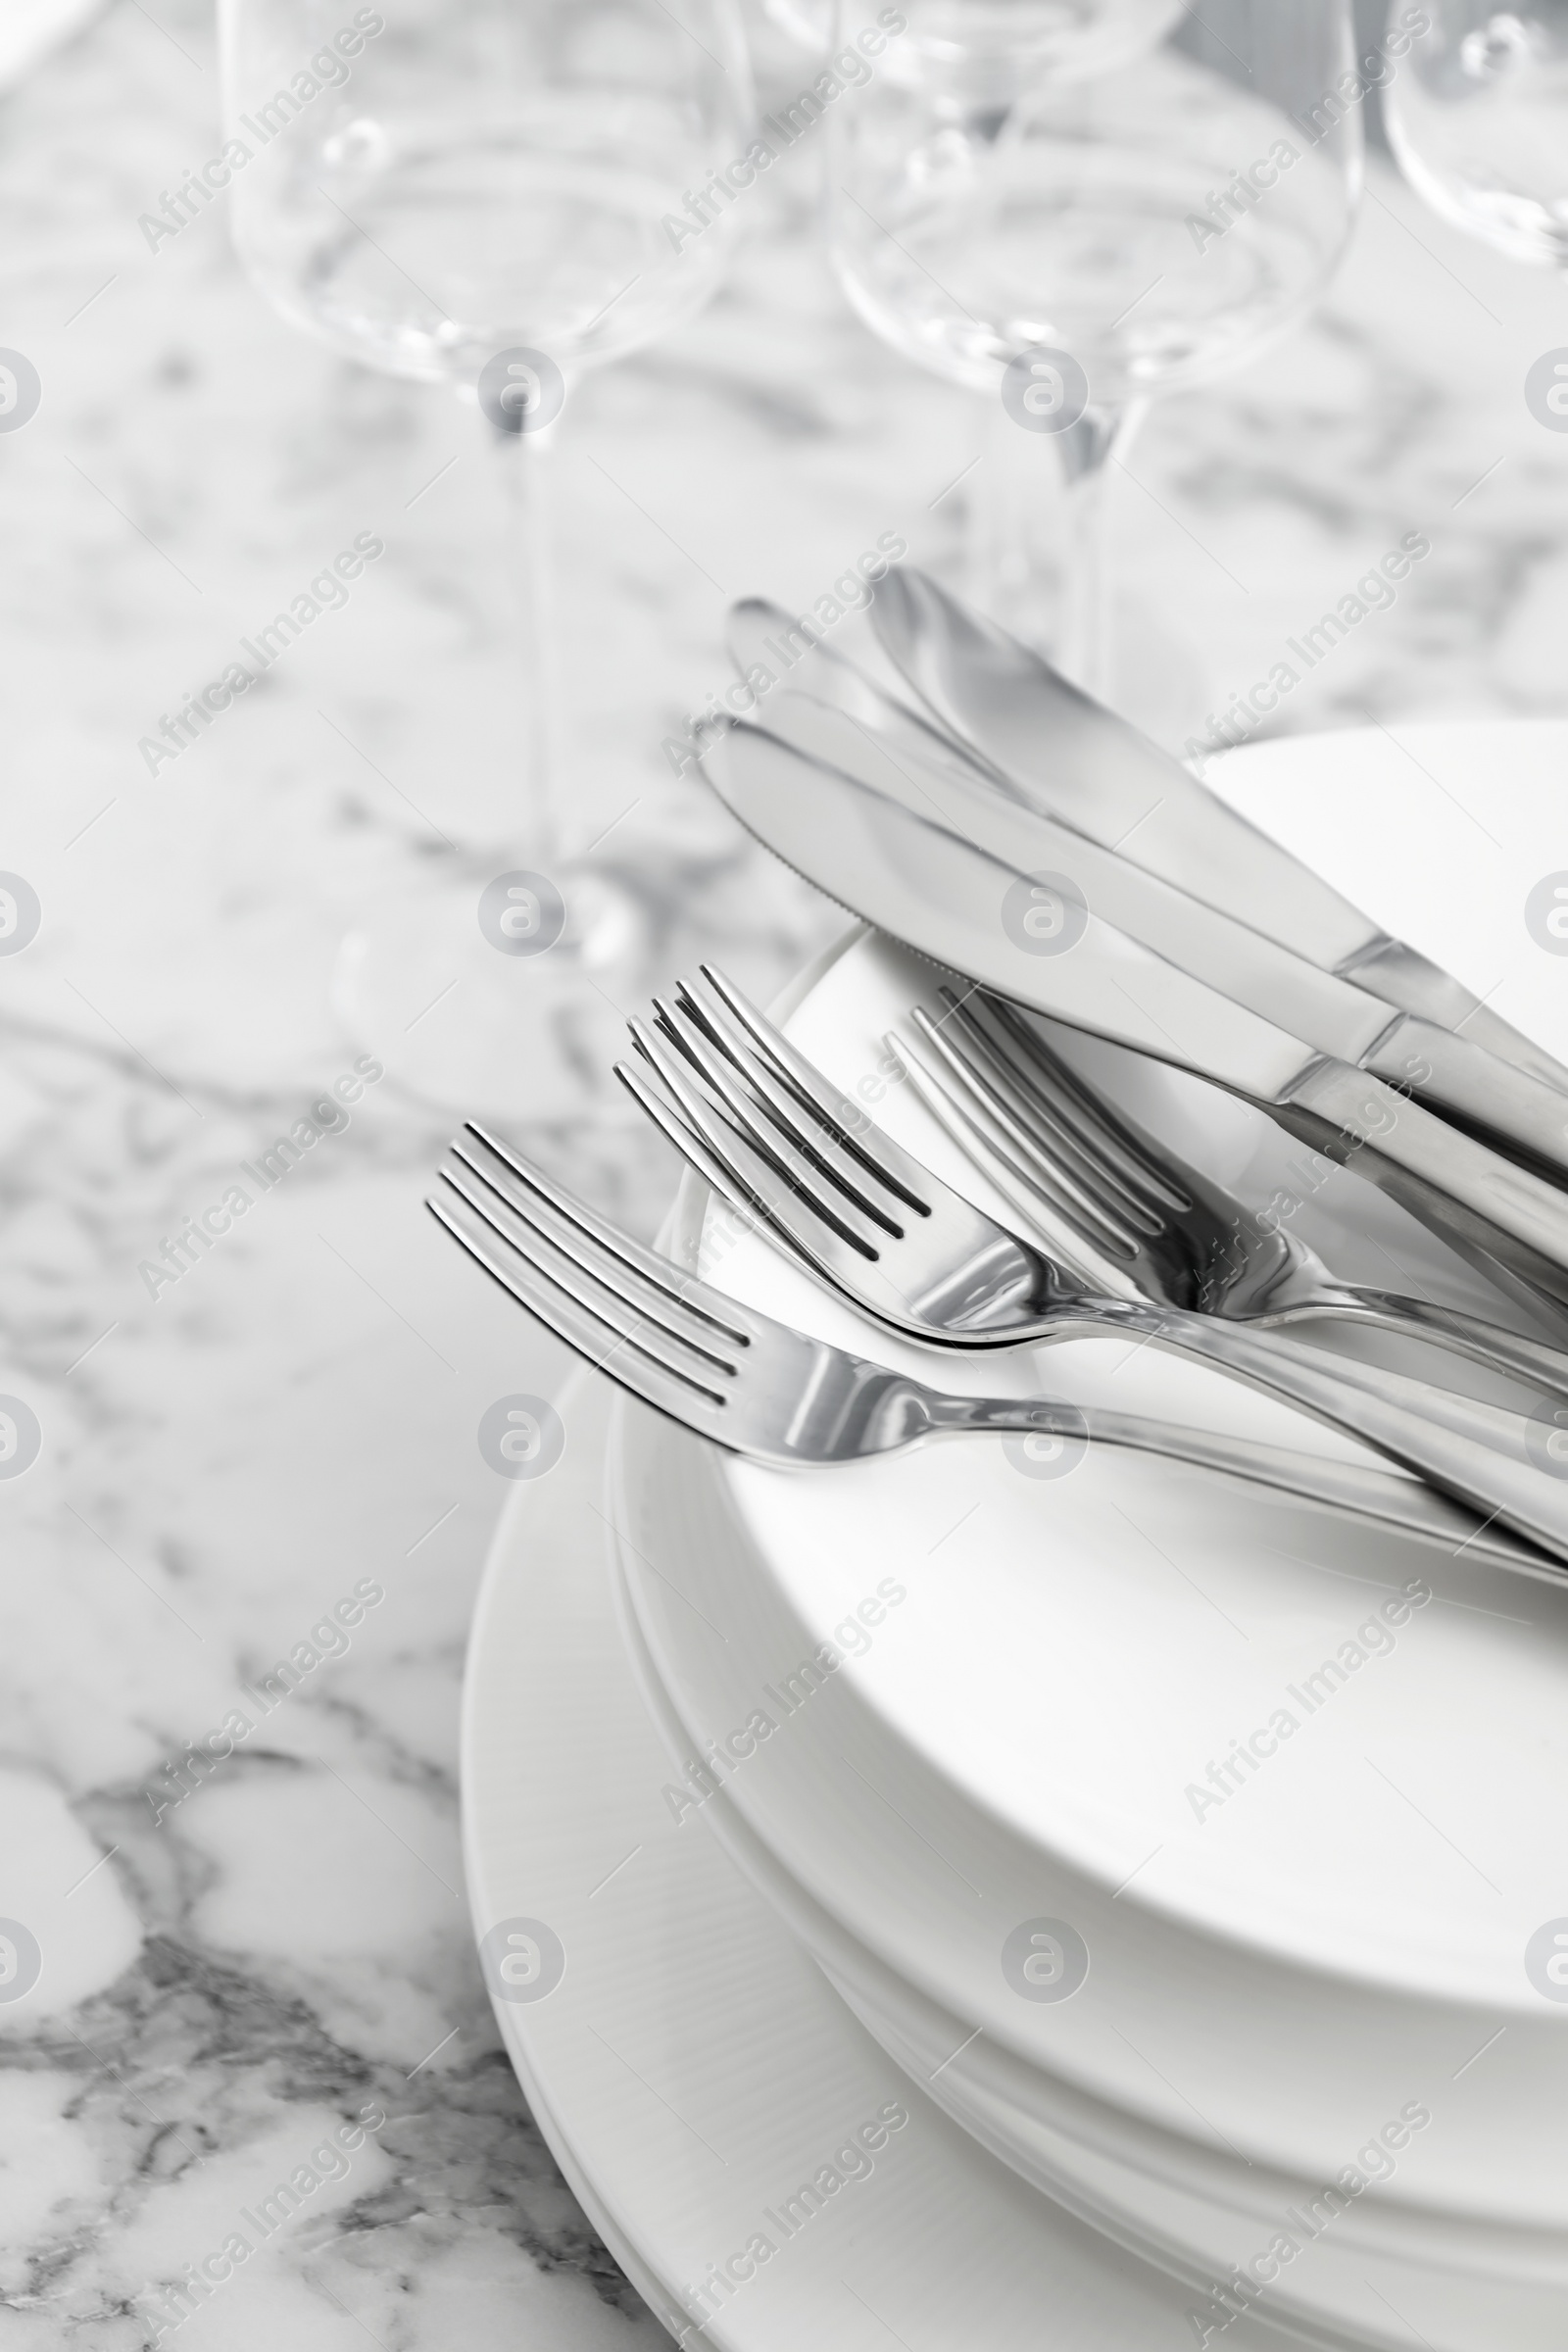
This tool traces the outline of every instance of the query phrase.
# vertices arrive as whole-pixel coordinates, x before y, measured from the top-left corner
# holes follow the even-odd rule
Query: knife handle
[[[1462,1036],[1416,1017],[1407,1016],[1362,1066],[1396,1089],[1411,1088],[1418,1097],[1472,1127],[1487,1131],[1503,1148],[1521,1152],[1557,1183],[1568,1183],[1568,1097]]]
[[[1532,1038],[1521,1033],[1446,970],[1400,941],[1386,938],[1336,968],[1336,975],[1406,1013],[1461,1036],[1465,1043],[1512,1066],[1558,1093],[1568,1094],[1568,1068]]]
[[[1369,1072],[1323,1056],[1280,1100],[1261,1105],[1290,1132],[1385,1190],[1424,1223],[1469,1251],[1480,1248],[1563,1307],[1568,1309],[1568,1195],[1532,1171],[1517,1165]]]

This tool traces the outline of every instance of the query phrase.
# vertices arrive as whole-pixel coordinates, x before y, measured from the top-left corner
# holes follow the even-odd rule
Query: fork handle
[[[1399,1089],[1348,1064],[1325,1056],[1315,1061],[1284,1098],[1262,1104],[1280,1125],[1386,1191],[1430,1227],[1469,1248],[1484,1250],[1518,1273],[1562,1308],[1568,1308],[1568,1194],[1430,1112]]]
[[[1084,1333],[1115,1325],[1190,1356],[1301,1410],[1396,1460],[1491,1520],[1496,1518],[1560,1558],[1568,1558],[1568,1457],[1558,1465],[1560,1397],[1544,1403],[1539,1425],[1497,1406],[1343,1357],[1326,1358],[1312,1348],[1190,1312],[1162,1311],[1133,1301],[1097,1301]]]
[[[1360,1322],[1408,1339],[1412,1334],[1443,1345],[1471,1360],[1531,1381],[1545,1390],[1568,1394],[1568,1352],[1435,1300],[1347,1284],[1322,1299],[1287,1305],[1275,1311],[1250,1312],[1245,1319],[1253,1330],[1286,1330],[1305,1323]]]
[[[1568,1572],[1555,1558],[1519,1540],[1495,1523],[1488,1525],[1427,1485],[1368,1465],[1349,1463],[1240,1437],[1133,1414],[1014,1399],[992,1400],[965,1396],[929,1399],[933,1428],[1058,1435],[1070,1443],[1080,1432],[1088,1441],[1149,1453],[1218,1472],[1351,1516],[1442,1544],[1451,1556],[1461,1552],[1558,1584]]]

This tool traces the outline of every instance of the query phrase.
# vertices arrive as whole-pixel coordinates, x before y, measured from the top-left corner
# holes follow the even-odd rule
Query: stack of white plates
[[[658,1850],[710,1861],[714,1839],[893,2064],[911,2116],[944,2109],[979,2177],[1027,2183],[1044,2242],[1075,2216],[1101,2248],[1102,2323],[1074,2342],[1139,2346],[1254,2340],[1260,2327],[1307,2343],[1459,2352],[1561,2352],[1568,2266],[1568,1592],[1177,1463],[1097,1447],[1045,1459],[990,1437],[947,1440],[895,1459],[791,1474],[741,1463],[626,1405],[612,1468],[613,1567],[625,1650],[662,1744]],[[1348,1457],[1358,1448],[1179,1359],[1109,1341],[967,1363],[877,1339],[874,1352],[943,1386],[1104,1401]],[[885,1031],[935,987],[933,971],[864,937],[814,977],[787,1025],[805,1052],[949,1179],[975,1186],[909,1089],[879,1077]],[[865,1347],[863,1328],[762,1242],[710,1215],[694,1186],[676,1241],[719,1287],[820,1336]],[[753,2254],[747,2288],[677,2280],[676,2307],[721,2341],[750,2342],[791,2266]],[[1149,1100],[1234,1169],[1261,1147],[1249,1119],[1156,1077]],[[1317,1189],[1312,1217],[1364,1216],[1366,1188],[1347,1175]],[[1379,1210],[1380,1245],[1422,1246]]]

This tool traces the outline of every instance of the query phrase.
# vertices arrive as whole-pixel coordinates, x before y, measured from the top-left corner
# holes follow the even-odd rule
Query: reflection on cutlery
[[[1568,1391],[1568,1354],[1435,1301],[1339,1281],[1307,1246],[1280,1223],[1265,1231],[1214,1183],[1127,1124],[1013,1008],[974,991],[962,1000],[944,988],[939,1019],[916,1007],[909,1016],[915,1042],[901,1032],[889,1040],[929,1109],[983,1173],[1100,1287],[1268,1329],[1323,1321],[1354,1322],[1432,1341],[1546,1390]]]
[[[631,1030],[658,1082],[621,1063],[616,1073],[696,1168],[849,1299],[893,1331],[949,1348],[1018,1346],[1120,1334],[1193,1357],[1370,1446],[1559,1556],[1568,1557],[1568,1486],[1531,1459],[1530,1433],[1549,1429],[1561,1396],[1537,1395],[1527,1415],[1197,1312],[1091,1292],[1043,1250],[975,1208],[853,1105],[719,975],[709,967],[658,1012],[665,1040],[634,1020]]]
[[[953,1396],[805,1335],[736,1302],[632,1239],[526,1161],[470,1125],[440,1165],[441,1191],[428,1204],[440,1222],[492,1278],[599,1370],[670,1418],[731,1450],[774,1466],[842,1463],[901,1450],[926,1437],[950,1432],[1014,1433],[1045,1446],[1118,1445],[1218,1471],[1554,1582],[1562,1573],[1556,1562],[1408,1480],[1197,1429],[1042,1400]]]
[[[898,566],[879,584],[871,617],[883,648],[941,723],[973,744],[1026,804],[1121,854],[1316,966],[1399,1008],[1451,1031],[1549,1087],[1568,1093],[1568,1069],[1500,1018],[1449,973],[1382,930],[1298,859],[1239,814],[1150,740],[1071,685],[1041,659],[949,596],[925,573]]]
[[[709,749],[704,769],[734,813],[775,854],[837,901],[912,949],[1034,1010],[1197,1072],[1262,1108],[1289,1132],[1356,1169],[1463,1250],[1496,1257],[1562,1304],[1568,1301],[1568,1195],[1440,1118],[1374,1075],[1313,1049],[1237,1000],[1179,970],[1099,915],[1065,875],[1044,883],[975,846],[972,841],[750,725],[736,725]]]
[[[1023,801],[1014,785],[976,752],[936,729],[825,647],[806,654],[751,724],[934,822],[942,823],[1022,875],[1069,880],[1095,912],[1138,943],[1325,1054],[1374,1073],[1539,1164],[1559,1183],[1568,1180],[1568,1098],[1440,1023],[1406,1012],[1303,956],[1228,912],[1140,859],[1141,828],[1133,827],[1130,846],[1089,835],[1075,813],[1083,797],[1057,786],[1055,801],[1076,810],[1070,818]],[[776,629],[774,609],[750,600],[732,612],[731,639],[737,658],[753,645],[763,617]],[[1177,767],[1182,783],[1254,841],[1262,839]],[[1113,743],[1133,732],[1105,712]],[[912,591],[906,584],[892,595],[896,611]]]

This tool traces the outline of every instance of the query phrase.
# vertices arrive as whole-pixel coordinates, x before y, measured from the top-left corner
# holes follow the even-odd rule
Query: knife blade
[[[1067,827],[1000,795],[956,758],[870,730],[843,710],[787,686],[772,693],[752,725],[920,816],[945,826],[1021,875],[1046,869],[1072,880],[1096,915],[1141,946],[1321,1052],[1361,1065],[1383,1038],[1401,1029],[1406,1017],[1193,901],[1171,885]]]
[[[1561,1303],[1568,1303],[1568,1196],[1446,1123],[1377,1077],[1324,1054],[1155,955],[1098,914],[1065,874],[1050,889],[931,816],[920,815],[755,726],[738,722],[710,746],[702,763],[710,781],[741,822],[791,867],[842,906],[925,956],[1038,1012],[1197,1072],[1267,1111],[1287,1130],[1373,1180],[1460,1248],[1493,1254]]]
[[[1190,975],[1200,978],[1323,1053],[1374,1073],[1445,1111],[1485,1124],[1558,1181],[1568,1180],[1568,1100],[1442,1027],[1390,1005],[1189,895],[1178,886],[1009,796],[957,746],[819,652],[800,664],[806,683],[774,687],[752,722],[905,806],[915,815],[933,815],[1021,872],[1043,868],[1071,876],[1105,920]]]
[[[897,565],[878,585],[870,619],[886,654],[944,727],[974,744],[1023,801],[1183,887],[1195,898],[1277,942],[1303,959],[1400,1009],[1420,1016],[1561,1094],[1568,1094],[1568,1068],[1495,1013],[1451,974],[1390,934],[1142,734],[1070,684],[1040,658],[966,609],[920,571]],[[1479,1082],[1473,1067],[1455,1082]]]

